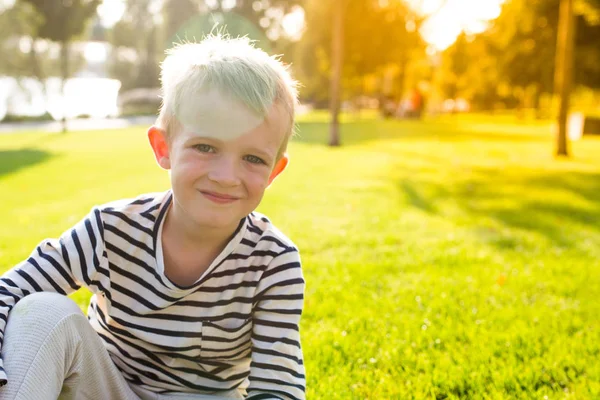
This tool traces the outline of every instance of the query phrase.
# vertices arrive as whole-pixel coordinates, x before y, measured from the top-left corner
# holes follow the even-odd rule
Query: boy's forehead
[[[265,118],[258,115],[240,102],[232,99],[222,94],[215,90],[211,90],[201,93],[185,101],[178,105],[175,116],[186,132],[192,132],[207,137],[211,137],[226,140],[234,139],[256,128],[264,122]]]

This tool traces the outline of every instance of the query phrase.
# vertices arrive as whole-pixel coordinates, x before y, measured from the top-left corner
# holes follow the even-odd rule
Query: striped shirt
[[[160,237],[164,219],[172,199],[172,192],[142,195],[134,200],[123,200],[96,207],[80,222],[56,240],[43,240],[27,259],[0,277],[0,346],[9,311],[18,300],[32,292],[53,291],[67,295],[84,286],[94,293],[88,309],[88,319],[104,343],[114,363],[129,382],[155,392],[210,392],[235,389],[246,390],[250,399],[305,399],[305,376],[299,334],[299,321],[302,310],[304,285],[298,250],[265,216],[255,212],[242,219],[231,240],[198,281],[190,287],[180,287],[165,276]],[[6,372],[0,368],[0,378],[6,382]]]

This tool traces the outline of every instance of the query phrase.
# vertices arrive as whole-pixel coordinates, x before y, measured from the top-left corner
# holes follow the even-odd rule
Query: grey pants
[[[127,383],[112,361],[101,340],[77,305],[67,297],[53,293],[35,293],[20,300],[9,314],[2,351],[5,370],[8,376],[8,384],[0,389],[0,400],[10,399],[27,400],[65,399],[84,400],[172,400],[176,399],[213,400],[221,400],[244,397],[237,391],[224,393],[220,396],[184,394],[160,395]]]

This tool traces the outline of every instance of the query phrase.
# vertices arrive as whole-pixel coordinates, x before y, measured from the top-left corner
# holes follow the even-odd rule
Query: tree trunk
[[[560,7],[557,41],[555,84],[555,92],[558,96],[559,108],[556,153],[557,156],[568,156],[567,123],[570,95],[573,71],[574,45],[574,26],[575,20],[573,10],[573,0],[561,0]]]
[[[44,112],[47,112],[47,97],[46,78],[43,71],[37,54],[36,47],[37,37],[31,37],[30,60],[33,76],[35,76],[41,85],[42,93],[42,97],[44,105]]]
[[[60,51],[61,63],[61,93],[63,101],[62,133],[67,132],[67,108],[65,90],[65,85],[69,76],[69,47],[70,43],[67,41],[63,41],[61,44],[61,53]]]
[[[538,120],[542,119],[541,98],[542,93],[541,92],[541,85],[539,84],[534,84],[533,89],[532,100],[533,104],[532,104],[535,111],[535,119]]]
[[[330,108],[331,118],[329,146],[340,146],[339,124],[341,81],[343,61],[343,38],[344,32],[343,17],[345,6],[345,0],[337,0],[337,7],[334,7],[333,12],[332,66],[332,70],[330,102]]]

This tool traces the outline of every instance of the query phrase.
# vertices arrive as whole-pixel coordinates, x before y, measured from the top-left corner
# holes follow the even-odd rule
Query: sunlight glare
[[[103,26],[109,28],[116,24],[122,17],[126,9],[126,4],[124,0],[104,0],[98,7],[97,12]]]
[[[460,33],[464,32],[468,34],[473,34],[480,33],[486,29],[490,20],[497,18],[500,14],[502,4],[505,0],[430,0],[414,1],[409,2],[417,6],[418,11],[425,15],[429,15],[422,27],[420,31],[424,39],[439,51],[441,51],[453,44]]]

